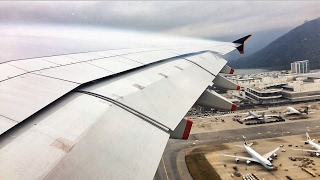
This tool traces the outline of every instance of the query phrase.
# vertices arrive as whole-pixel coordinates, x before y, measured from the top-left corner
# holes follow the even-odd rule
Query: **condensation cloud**
[[[281,36],[290,30],[304,23],[305,20],[311,20],[320,17],[320,2],[316,1],[207,1],[121,1],[101,1],[97,2],[93,1],[69,1],[63,2],[31,1],[11,2],[7,1],[0,4],[0,18],[1,28],[7,28],[4,26],[15,24],[32,25],[37,24],[46,25],[65,26],[76,25],[84,28],[89,27],[97,27],[101,29],[112,28],[145,32],[144,31],[200,38],[215,39],[225,41],[231,41],[249,34],[253,34],[247,49],[249,54],[265,46],[272,41]]]

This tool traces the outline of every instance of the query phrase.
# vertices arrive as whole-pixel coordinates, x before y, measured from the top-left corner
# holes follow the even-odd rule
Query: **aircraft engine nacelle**
[[[274,152],[273,157],[277,157],[277,154],[275,153]]]
[[[270,156],[268,159],[271,163],[273,160]]]
[[[246,160],[246,164],[249,165],[251,164],[251,161],[250,160]]]
[[[239,162],[239,158],[235,158],[236,163],[238,164]]]
[[[315,153],[318,158],[320,155],[320,153],[318,152]]]

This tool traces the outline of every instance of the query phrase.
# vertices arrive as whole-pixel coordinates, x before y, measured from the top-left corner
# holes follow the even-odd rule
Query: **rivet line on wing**
[[[195,62],[185,58],[181,58],[189,62],[194,64],[204,70],[210,74],[214,76],[216,76],[216,75],[212,73],[208,70]]]
[[[0,114],[0,116],[12,121],[19,123],[21,122],[16,120],[15,120],[8,117]]]
[[[124,104],[115,100],[98,94],[86,91],[80,91],[76,90],[72,92],[76,92],[85,94],[99,98],[109,102],[121,108],[138,117],[154,126],[167,133],[169,134],[173,131],[170,128],[154,119]]]
[[[201,52],[197,52],[181,55],[177,54],[178,53],[174,53],[178,55],[180,56],[177,56],[177,58],[180,58],[185,60],[196,65],[197,66],[211,74],[211,75],[216,76],[216,75],[212,73],[208,70],[195,62],[191,60],[187,59],[187,57],[188,57],[201,54],[208,52],[211,52],[209,51],[199,51]]]

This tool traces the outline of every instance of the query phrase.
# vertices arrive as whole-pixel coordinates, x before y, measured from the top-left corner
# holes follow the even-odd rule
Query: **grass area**
[[[185,160],[188,168],[191,175],[194,180],[221,180],[220,176],[218,174],[207,160],[204,154],[202,153],[195,153],[197,154],[192,154],[186,155]]]

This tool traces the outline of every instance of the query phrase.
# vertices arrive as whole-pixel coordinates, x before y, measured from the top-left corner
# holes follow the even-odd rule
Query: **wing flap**
[[[139,117],[98,98],[83,94],[75,94],[60,101],[57,105],[47,109],[47,113],[41,116],[29,120],[35,124],[30,127],[22,127],[9,132],[26,131],[0,150],[0,172],[1,176],[11,179],[39,179],[37,178],[57,179],[152,179],[154,172],[158,165],[163,151],[170,135],[163,131],[143,120]],[[88,108],[89,104],[95,108]],[[150,137],[154,141],[149,141]]]
[[[172,130],[174,130],[180,120],[184,117],[185,113],[195,102],[212,81],[214,77],[212,74],[195,64],[185,60],[186,59],[176,59],[169,62],[158,64],[152,67],[148,67],[142,71],[142,69],[126,75],[120,79],[102,82],[93,86],[82,88],[79,90],[90,92],[116,100],[142,113],[155,120],[164,124]],[[201,59],[204,60],[211,60],[209,59]],[[223,68],[218,66],[217,68]],[[176,102],[173,105],[172,102]]]
[[[106,112],[105,112],[85,135],[73,148],[51,171],[44,179],[51,179],[55,178],[60,179],[152,179],[154,175],[154,170],[158,165],[169,136],[170,135],[149,124],[142,120],[138,117],[125,111],[118,107],[113,106]]]

